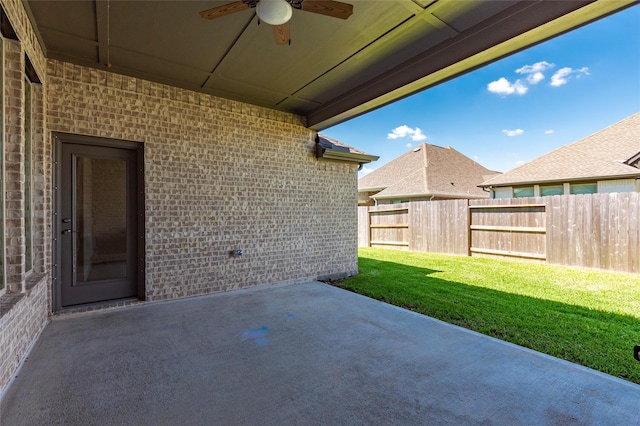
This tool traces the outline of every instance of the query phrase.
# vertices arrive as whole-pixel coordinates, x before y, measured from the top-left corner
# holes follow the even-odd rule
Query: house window
[[[563,195],[564,193],[564,189],[563,185],[548,185],[546,186],[540,186],[540,195],[542,196],[546,196]]]
[[[24,217],[25,233],[25,272],[30,272],[33,268],[33,216],[32,193],[32,166],[33,162],[32,153],[32,85],[28,78],[25,78],[25,93],[24,91],[25,101],[24,107],[25,113],[24,131],[25,151],[25,158],[24,164],[25,182],[24,193],[25,199]]]
[[[597,193],[597,184],[595,183],[586,183],[582,184],[571,184],[570,187],[570,194],[592,194]]]
[[[494,198],[498,199],[511,198],[512,198],[512,188],[510,187],[499,187],[493,189]]]
[[[620,179],[616,180],[598,181],[598,193],[605,193],[628,192],[635,192],[635,184],[634,179]]]
[[[514,188],[513,190],[513,194],[514,198],[518,198],[533,197],[534,195],[534,190],[533,186],[529,187],[522,187]]]

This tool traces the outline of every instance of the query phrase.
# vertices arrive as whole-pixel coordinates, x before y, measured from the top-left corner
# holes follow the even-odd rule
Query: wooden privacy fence
[[[574,195],[513,199],[426,201],[358,208],[358,237],[360,246],[385,247],[415,251],[474,256],[488,256],[526,259],[564,265],[588,267],[640,273],[640,193]]]

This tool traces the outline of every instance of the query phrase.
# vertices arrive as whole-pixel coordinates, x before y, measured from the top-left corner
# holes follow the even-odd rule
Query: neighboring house
[[[441,147],[429,144],[422,144],[358,180],[358,205],[394,204],[395,203],[424,200],[461,199],[469,199],[488,198],[489,194],[477,186],[482,182],[498,172],[489,170],[449,146]]]
[[[492,198],[521,198],[525,197],[576,194],[624,192],[640,192],[640,112],[572,144],[563,146],[532,161],[503,174],[484,181],[480,186],[491,191]]]

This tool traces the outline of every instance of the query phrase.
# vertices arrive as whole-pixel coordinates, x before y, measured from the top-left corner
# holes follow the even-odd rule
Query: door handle
[[[62,223],[71,223],[71,219],[69,218],[63,218],[62,221]]]
[[[62,230],[61,233],[63,234],[70,233],[68,234],[72,233],[72,230],[70,229],[64,229],[66,230]]]

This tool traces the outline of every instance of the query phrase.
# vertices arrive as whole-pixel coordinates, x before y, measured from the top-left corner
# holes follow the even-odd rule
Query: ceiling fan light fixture
[[[281,25],[286,23],[292,18],[292,6],[285,0],[260,0],[256,6],[256,12],[260,20],[271,25]]]

